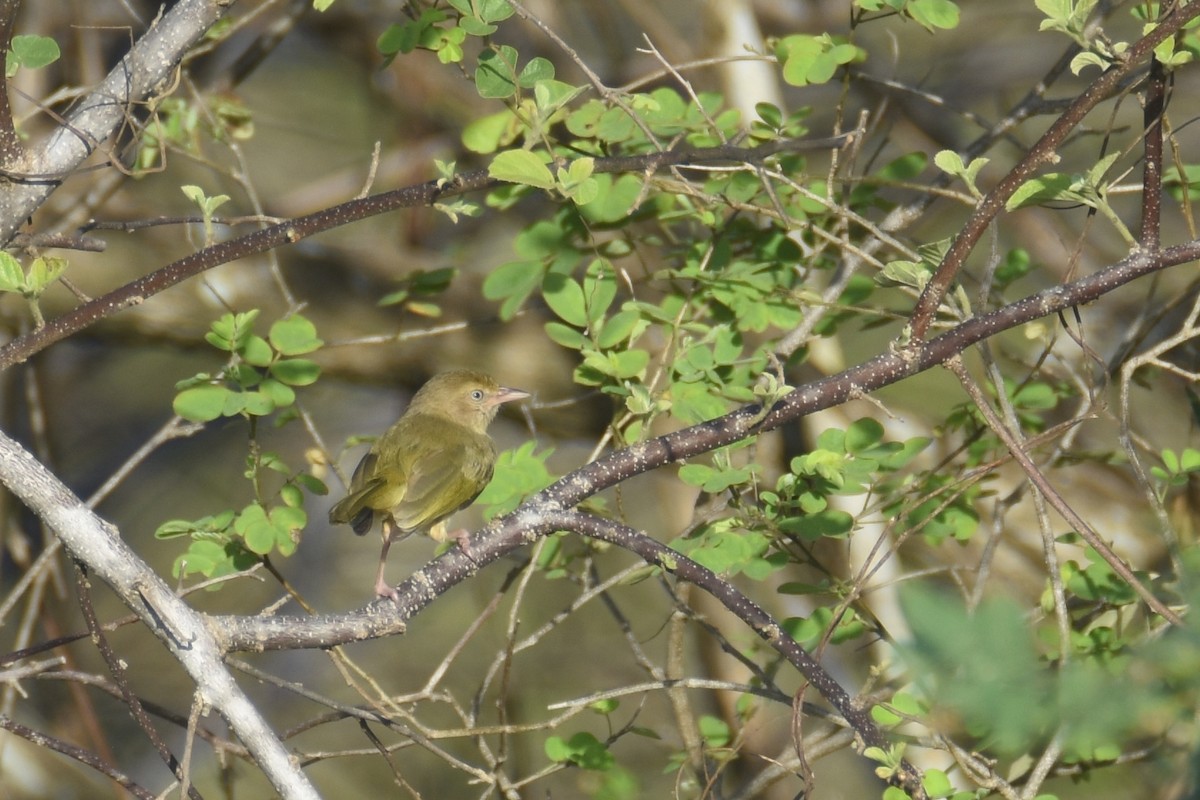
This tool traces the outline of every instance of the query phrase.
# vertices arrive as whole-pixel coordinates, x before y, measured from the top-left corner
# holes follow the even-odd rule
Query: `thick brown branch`
[[[1144,152],[1141,227],[1139,238],[1140,245],[1149,250],[1157,250],[1161,245],[1162,174],[1163,158],[1163,117],[1166,109],[1167,79],[1163,65],[1155,58],[1152,63],[1146,90],[1146,100],[1143,113],[1144,123]]]

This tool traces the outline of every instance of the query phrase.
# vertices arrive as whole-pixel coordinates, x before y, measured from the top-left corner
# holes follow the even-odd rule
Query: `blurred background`
[[[542,325],[554,316],[538,301],[507,322],[480,289],[488,273],[514,258],[513,241],[524,226],[553,212],[551,199],[533,196],[508,209],[453,220],[430,207],[385,214],[215,269],[94,326],[1,375],[3,423],[83,498],[104,489],[97,510],[165,577],[184,545],[152,536],[164,520],[197,518],[249,502],[244,470],[251,430],[240,418],[210,423],[195,435],[165,440],[112,487],[108,481],[170,422],[177,382],[224,365],[203,335],[223,313],[259,308],[264,325],[297,307],[319,327],[321,380],[298,396],[311,427],[258,425],[255,442],[327,481],[331,495],[307,498],[308,524],[296,554],[273,564],[319,612],[349,611],[368,602],[378,540],[327,525],[327,508],[344,490],[327,457],[346,475],[364,450],[353,438],[381,434],[429,375],[449,367],[477,367],[534,397],[505,411],[492,432],[503,449],[534,440],[555,476],[582,465],[601,447],[617,409],[612,400],[573,381],[576,354],[551,342]],[[322,14],[299,2],[242,2],[232,10],[233,30],[191,56],[172,95],[131,111],[130,127],[95,160],[118,153],[126,169],[99,166],[70,177],[30,223],[35,232],[79,232],[104,241],[103,252],[71,252],[68,285],[53,286],[41,303],[49,318],[204,246],[198,223],[111,230],[90,226],[196,214],[181,185],[230,196],[219,217],[289,218],[372,193],[435,179],[435,158],[469,171],[488,163],[462,146],[463,127],[502,106],[479,97],[469,73],[422,49],[385,64],[375,40],[408,12],[403,2],[340,0]],[[489,709],[482,720],[533,724],[553,715],[546,706],[653,679],[672,653],[684,675],[745,682],[749,676],[725,650],[761,646],[709,599],[632,572],[609,599],[594,598],[580,582],[529,575],[523,556],[485,570],[414,619],[405,636],[345,648],[360,674],[321,651],[244,656],[253,666],[348,705],[364,702],[351,681],[410,699],[396,716],[430,736],[437,747],[403,746],[392,755],[406,787],[350,719],[312,724],[327,709],[279,686],[245,679],[279,730],[298,729],[288,743],[315,760],[308,772],[327,795],[470,796],[471,775],[447,765],[449,754],[475,763],[486,749],[460,731],[471,707]],[[672,65],[696,91],[719,91],[749,119],[757,102],[813,109],[805,124],[814,137],[852,128],[867,113],[870,133],[858,156],[863,170],[909,153],[961,150],[1005,116],[1060,58],[1064,45],[1037,32],[1041,16],[1030,2],[963,3],[961,25],[935,35],[908,20],[852,28],[849,3],[790,0],[527,0],[524,7],[572,48],[578,63],[531,22],[514,15],[496,39],[554,63],[560,81],[586,83],[581,61],[609,88],[680,85],[663,66]],[[64,56],[48,68],[20,72],[10,95],[23,133],[35,144],[76,94],[99,82],[158,12],[157,4],[126,0],[22,3],[15,31],[54,37]],[[116,698],[48,675],[0,689],[0,711],[105,755],[150,788],[164,786],[169,776]],[[30,584],[13,591],[51,539],[25,510],[5,496],[0,589],[0,651],[84,630],[75,602],[72,567],[60,556]],[[646,730],[613,746],[645,797],[701,794],[663,761],[680,748],[677,708],[662,691],[627,697],[611,721],[590,713],[566,726],[508,738],[490,755],[523,778],[546,766],[543,739],[586,727],[602,740],[616,719]],[[939,371],[881,391],[885,412],[865,399],[761,438],[752,454],[770,482],[827,427],[871,415],[894,437],[931,436],[962,393]],[[1128,245],[1079,208],[1013,214],[996,233],[999,252],[1020,242],[1037,267],[1012,298],[1123,258]],[[1194,269],[1184,268],[1117,292],[1083,314],[1088,345],[1100,362],[1115,360],[1178,331],[1195,295]],[[1035,513],[1016,495],[988,535],[953,550],[911,544],[906,569],[975,564],[1002,539],[988,587],[1035,608],[1045,581]],[[1140,489],[1124,467],[1092,463],[1059,474],[1062,490],[1094,516],[1132,562],[1149,570],[1165,557]],[[850,80],[799,88],[786,85],[767,58],[742,59],[786,34],[853,35],[871,55]],[[6,737],[0,740],[0,798],[121,796],[121,792],[74,763]],[[632,480],[603,498],[627,522],[666,542],[689,529],[707,498],[665,470]],[[140,695],[186,719],[192,700],[188,679],[140,625],[126,625],[110,634]],[[1132,389],[1139,438],[1178,449],[1196,442],[1195,420],[1182,377],[1161,370]],[[727,764],[744,788],[791,754],[791,709],[768,702],[731,747],[746,755]],[[793,385],[858,363],[886,348],[900,324],[848,324],[788,370]],[[215,613],[300,612],[264,570],[191,597],[194,606]],[[1061,171],[1087,169],[1107,131],[1135,139],[1142,112],[1133,96],[1104,107],[1062,151]],[[204,746],[196,754],[195,777],[205,796],[254,797],[267,791],[255,769]],[[820,781],[813,800],[879,792],[868,764],[844,748],[813,764]],[[1091,358],[1075,346],[1044,350],[1050,319],[1006,338],[1001,349],[1015,361],[1045,359],[1067,381]],[[914,246],[954,234],[969,211],[962,198],[944,197],[921,209],[898,235]],[[1055,117],[1035,114],[998,139],[979,182],[986,189]],[[134,162],[147,120],[185,103],[195,125],[144,164]],[[1087,797],[1119,797],[1151,784],[1168,796],[1172,771],[1152,763],[1108,772],[1109,786],[1086,786]],[[887,669],[861,641],[824,659],[834,675],[855,690]],[[514,791],[519,796],[576,797],[597,790],[595,773],[567,768]],[[1079,452],[1114,447],[1120,421],[1094,411],[1070,445]],[[381,305],[379,300],[438,270],[453,270],[448,289],[424,301]],[[430,559],[432,544],[415,538],[393,548],[388,575],[396,582]],[[737,720],[737,692],[694,692],[694,714]],[[2,336],[13,338],[31,325],[25,302],[9,294],[0,300]],[[104,666],[87,642],[61,649],[68,670],[104,676]],[[1018,492],[1023,479],[1005,467],[979,502],[988,526],[992,501]],[[601,581],[637,566],[627,554],[601,551],[589,580]],[[1196,77],[1185,70],[1174,83],[1172,115],[1190,120]],[[893,204],[920,203],[934,170],[887,190]],[[1087,82],[1068,75],[1056,83],[1042,110],[1055,111]],[[783,779],[739,796],[793,797],[801,785]],[[775,594],[773,610],[784,616],[812,610],[802,599]],[[1105,30],[1132,39],[1140,26],[1126,15],[1114,13]],[[1164,239],[1186,239],[1186,214],[1167,212]],[[103,621],[128,613],[99,586],[96,598]],[[1138,198],[1131,191],[1112,202],[1135,226]],[[165,739],[181,751],[186,736],[178,724],[161,723]],[[1195,507],[1186,492],[1175,508],[1185,529]],[[252,224],[215,227],[217,240],[251,231]],[[873,611],[904,625],[882,593]],[[1186,341],[1171,358],[1194,365],[1194,343]],[[831,169],[829,154],[813,153],[810,173]],[[849,571],[856,555],[839,550],[826,556]],[[1085,797],[1064,779],[1053,787],[1064,797]],[[897,291],[889,305],[903,314],[912,298]],[[456,519],[470,528],[483,520],[474,507]],[[777,674],[779,689],[795,691],[796,677]],[[679,618],[688,619],[683,645],[673,639]],[[839,744],[834,729],[812,751]],[[931,464],[951,450],[937,441]],[[219,718],[203,724],[223,735]]]

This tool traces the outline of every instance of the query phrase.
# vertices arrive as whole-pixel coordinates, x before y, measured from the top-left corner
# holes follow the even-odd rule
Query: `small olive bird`
[[[373,445],[355,469],[347,495],[330,509],[329,518],[332,524],[349,524],[359,536],[370,530],[377,515],[382,521],[382,551],[374,589],[377,596],[397,599],[397,591],[385,581],[386,556],[392,543],[421,530],[440,543],[448,538],[444,520],[473,501],[490,481],[497,453],[487,430],[501,404],[530,396],[526,392],[501,386],[487,374],[469,370],[454,370],[435,375],[418,390],[404,414]],[[464,552],[467,548],[467,531],[460,530],[452,534]]]

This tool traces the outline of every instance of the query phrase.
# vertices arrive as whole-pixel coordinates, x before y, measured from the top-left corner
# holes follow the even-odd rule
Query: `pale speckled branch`
[[[398,585],[399,602],[378,601],[358,612],[312,618],[285,616],[264,619],[238,616],[218,617],[212,622],[220,633],[222,646],[231,650],[291,649],[301,647],[327,647],[359,640],[416,615],[440,595],[501,556],[554,531],[553,516],[610,486],[658,467],[707,452],[797,420],[810,413],[838,405],[855,394],[871,392],[941,364],[976,343],[1021,324],[1096,300],[1119,286],[1164,268],[1200,259],[1200,240],[1150,253],[1137,252],[1109,268],[1067,284],[1043,290],[996,311],[969,320],[927,342],[891,350],[843,372],[797,388],[780,400],[765,416],[758,405],[745,406],[725,416],[608,454],[570,473],[536,495],[512,513],[494,521],[471,540],[469,557],[455,547]]]

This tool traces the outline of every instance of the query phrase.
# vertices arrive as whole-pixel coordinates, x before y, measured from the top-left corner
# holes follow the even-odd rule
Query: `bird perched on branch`
[[[444,524],[448,517],[471,503],[490,482],[496,457],[495,445],[486,432],[501,404],[530,396],[524,391],[503,387],[485,373],[468,370],[454,370],[435,375],[418,390],[404,414],[377,440],[355,469],[347,496],[332,507],[328,516],[332,524],[350,524],[358,535],[366,534],[377,517],[381,518],[383,543],[375,586],[376,596],[397,599],[397,591],[384,580],[387,553],[392,543],[416,531],[424,531],[439,543],[450,537]],[[461,529],[452,534],[463,550],[467,551],[467,531]]]

